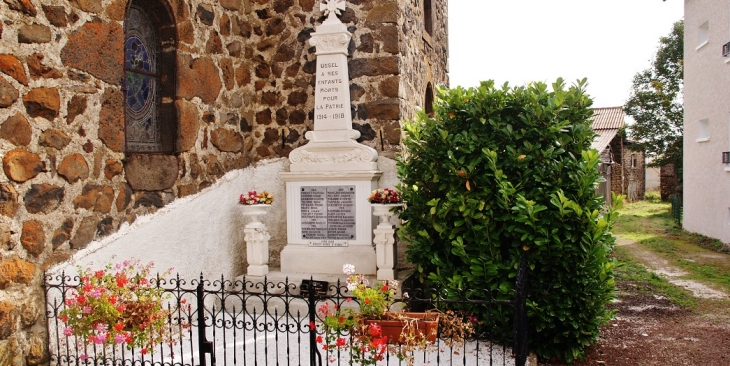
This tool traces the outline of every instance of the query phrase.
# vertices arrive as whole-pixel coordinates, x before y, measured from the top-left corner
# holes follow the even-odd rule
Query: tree
[[[684,26],[682,20],[674,23],[671,33],[667,36],[661,38],[656,55],[651,67],[635,75],[631,94],[624,107],[625,113],[634,119],[635,123],[629,126],[630,137],[640,144],[644,149],[648,157],[655,157],[651,166],[661,166],[669,163],[673,163],[677,172],[681,172],[683,152],[683,42]]]
[[[595,135],[590,125],[592,99],[585,93],[585,79],[568,88],[560,78],[550,89],[545,83],[531,83],[523,87],[495,86],[493,81],[486,81],[476,88],[438,89],[433,118],[421,112],[415,120],[404,125],[406,153],[398,163],[401,191],[407,204],[400,216],[405,222],[400,232],[408,244],[408,261],[417,265],[416,276],[428,285],[446,289],[449,294],[465,293],[473,300],[514,299],[514,283],[521,257],[525,252],[529,258],[527,306],[530,348],[543,358],[562,356],[569,362],[582,357],[585,347],[597,340],[599,328],[612,316],[607,304],[615,295],[613,269],[616,263],[609,255],[616,241],[610,232],[615,213],[612,207],[605,208],[603,197],[594,191],[598,178],[599,153],[589,147]],[[465,310],[478,316],[483,325],[509,326],[514,309],[509,306],[466,305]]]

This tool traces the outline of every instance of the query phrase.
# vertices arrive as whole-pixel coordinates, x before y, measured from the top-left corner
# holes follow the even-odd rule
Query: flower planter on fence
[[[427,342],[432,343],[436,341],[438,330],[438,314],[434,313],[401,312],[399,313],[388,313],[384,314],[382,319],[364,319],[366,325],[376,324],[380,326],[382,330],[382,335],[388,337],[388,344],[401,344],[406,343],[406,338],[413,337],[415,342],[420,342],[425,339]]]

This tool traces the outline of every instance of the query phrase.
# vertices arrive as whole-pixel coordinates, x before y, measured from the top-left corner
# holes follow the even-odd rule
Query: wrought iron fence
[[[671,197],[671,214],[673,219],[680,227],[682,226],[683,208],[682,196],[679,194],[673,194]]]
[[[350,358],[346,353],[328,354],[316,340],[323,332],[317,308],[323,304],[337,304],[341,306],[358,306],[357,301],[348,292],[347,287],[339,282],[317,290],[312,279],[297,284],[288,280],[277,282],[244,278],[232,281],[221,278],[212,281],[202,277],[190,281],[177,277],[170,279],[157,279],[156,284],[168,294],[165,305],[170,312],[166,323],[176,335],[175,340],[155,347],[153,353],[143,353],[137,349],[127,349],[120,345],[115,347],[101,347],[64,334],[64,324],[58,315],[65,306],[65,301],[79,284],[79,278],[61,274],[44,276],[49,332],[49,347],[52,365],[177,366],[252,365],[321,365],[326,364],[347,365]],[[514,299],[506,300],[484,299],[485,290],[455,292],[436,289],[418,290],[407,290],[410,296],[399,299],[414,308],[465,309],[480,307],[483,313],[514,312],[513,324],[500,324],[493,318],[477,323],[475,336],[463,342],[450,343],[439,330],[439,336],[433,345],[413,356],[416,364],[481,365],[524,365],[527,357],[527,328],[525,306],[527,283],[525,256],[518,272]],[[405,364],[390,349],[377,365],[394,365]],[[480,300],[472,299],[469,293],[480,292]]]

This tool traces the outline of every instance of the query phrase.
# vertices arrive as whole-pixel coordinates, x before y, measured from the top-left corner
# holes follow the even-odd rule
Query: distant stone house
[[[313,128],[316,55],[307,40],[324,18],[318,0],[130,0],[44,1],[0,1],[0,154],[3,163],[0,172],[0,360],[36,365],[47,362],[42,271],[81,253],[103,238],[112,238],[123,229],[136,224],[134,244],[111,243],[110,253],[153,257],[161,268],[175,266],[176,270],[228,276],[241,275],[245,252],[240,217],[236,217],[236,197],[246,189],[271,189],[276,195],[275,208],[281,214],[286,196],[276,174],[287,169],[289,152],[308,142],[304,135]],[[348,57],[353,128],[360,132],[360,142],[378,150],[382,164],[388,164],[400,149],[400,120],[412,118],[417,109],[426,107],[436,85],[448,83],[447,0],[349,1],[341,18],[352,35]],[[176,210],[175,218],[145,231],[138,218]],[[286,222],[271,222],[273,255],[286,241]]]
[[[625,139],[621,132],[625,125],[622,107],[610,107],[606,108],[595,108],[591,126],[594,131],[598,134],[590,146],[601,153],[601,164],[599,168],[603,177],[606,181],[599,185],[598,190],[606,198],[606,202],[611,202],[611,192],[624,195],[631,201],[643,199],[645,192],[645,164],[644,153],[633,143]]]

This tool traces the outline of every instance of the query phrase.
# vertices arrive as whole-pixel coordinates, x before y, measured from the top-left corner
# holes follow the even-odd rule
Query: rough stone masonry
[[[175,122],[174,151],[168,154],[131,154],[125,152],[124,99],[122,94],[124,22],[127,0],[1,0],[0,7],[0,153],[3,162],[0,177],[0,365],[36,365],[48,362],[42,273],[46,267],[66,259],[94,240],[117,231],[121,223],[134,221],[137,216],[151,213],[180,197],[195,194],[231,170],[242,168],[262,159],[286,156],[293,149],[307,142],[302,135],[313,127],[315,54],[306,44],[315,25],[323,20],[317,0],[153,0],[169,12],[172,24],[162,30],[174,41],[163,46],[175,56],[166,62],[175,69],[174,92],[165,102],[175,107],[166,111]],[[394,157],[400,145],[400,119],[411,118],[417,107],[423,106],[427,85],[447,84],[447,0],[425,0],[431,7],[432,32],[425,32],[424,0],[350,0],[342,20],[354,36],[350,46],[349,66],[352,115],[362,143],[377,149],[381,156]]]

